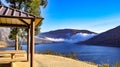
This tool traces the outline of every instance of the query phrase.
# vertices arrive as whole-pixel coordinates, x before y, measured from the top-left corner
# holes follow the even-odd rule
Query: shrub
[[[98,66],[100,67],[110,67],[110,65],[108,64],[104,64],[102,65]]]
[[[47,50],[41,54],[55,55],[65,57],[75,59],[77,60],[77,57],[75,56],[77,56],[75,52],[71,52],[71,53],[67,55],[59,53],[54,52],[50,50]],[[41,52],[40,51],[36,51],[36,53],[40,54]]]
[[[120,67],[120,63],[117,63],[113,66],[116,67]]]

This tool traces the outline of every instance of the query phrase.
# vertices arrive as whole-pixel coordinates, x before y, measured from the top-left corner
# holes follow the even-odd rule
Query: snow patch
[[[64,39],[60,38],[52,38],[46,37],[44,38],[51,41],[60,42],[64,41]]]

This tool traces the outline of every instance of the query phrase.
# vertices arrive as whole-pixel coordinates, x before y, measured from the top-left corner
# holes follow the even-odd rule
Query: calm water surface
[[[112,65],[116,63],[117,62],[119,62],[120,64],[120,48],[116,47],[112,47],[98,46],[94,46],[80,45],[76,44],[62,43],[53,43],[51,44],[40,44],[35,46],[35,51],[37,51],[44,52],[48,50],[59,53],[64,54],[70,54],[71,52],[75,52],[77,54],[77,58],[83,61],[88,61],[93,62],[97,64],[106,64],[104,63]],[[27,50],[26,49],[26,45],[23,45],[23,49]],[[10,48],[8,49],[12,49],[14,48]],[[0,49],[0,50],[4,50],[2,49]]]

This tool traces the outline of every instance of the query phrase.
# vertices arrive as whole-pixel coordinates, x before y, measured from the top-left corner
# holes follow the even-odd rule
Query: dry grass
[[[75,60],[68,58],[58,56],[48,55],[36,54],[35,57],[34,64],[35,66],[33,67],[99,67],[96,65],[92,65],[85,62]],[[12,66],[17,67],[29,67],[29,62],[21,62],[23,63],[19,62],[16,62],[12,64],[14,65]]]
[[[0,47],[7,47],[9,45],[3,41],[0,41]]]

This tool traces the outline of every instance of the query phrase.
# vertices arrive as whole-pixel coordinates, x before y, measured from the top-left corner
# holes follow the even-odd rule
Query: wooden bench
[[[24,61],[26,60],[25,57],[26,52],[23,50],[10,50],[8,51],[0,51],[0,56],[3,56],[1,57],[0,58],[0,62],[5,61],[6,62],[7,61],[12,62],[25,60]],[[16,55],[20,55],[22,57],[15,57]],[[11,57],[7,58],[5,57],[9,55],[9,56]],[[23,60],[23,58],[24,58],[24,59]]]

